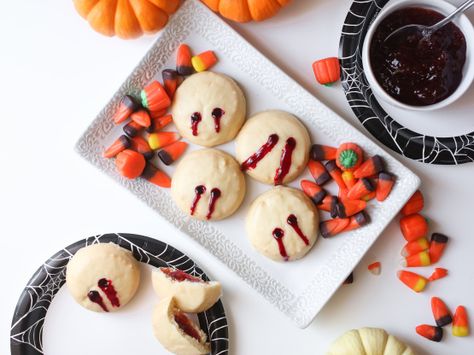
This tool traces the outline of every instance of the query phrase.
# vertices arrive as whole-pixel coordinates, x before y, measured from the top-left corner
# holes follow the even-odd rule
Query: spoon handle
[[[450,22],[457,16],[461,13],[468,9],[473,5],[474,5],[474,0],[467,0],[452,13],[442,20],[436,24],[434,25],[429,29],[431,33],[434,32],[445,25]]]

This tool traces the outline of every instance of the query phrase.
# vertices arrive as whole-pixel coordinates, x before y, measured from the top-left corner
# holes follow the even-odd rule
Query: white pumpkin
[[[355,330],[350,330],[333,342],[327,354],[328,355],[416,355],[411,348],[393,336],[387,333],[384,329],[374,328],[363,328]]]

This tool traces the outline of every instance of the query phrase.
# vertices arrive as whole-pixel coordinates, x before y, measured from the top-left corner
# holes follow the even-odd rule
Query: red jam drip
[[[169,268],[161,268],[161,271],[167,276],[176,281],[180,282],[184,281],[195,282],[203,282],[203,280],[197,277],[191,275],[181,270]]]
[[[225,113],[225,111],[220,108],[214,108],[212,112],[212,116],[214,120],[215,125],[215,129],[216,133],[219,133],[220,131],[220,122],[222,117]]]
[[[198,185],[195,189],[195,196],[193,200],[192,205],[190,209],[191,213],[191,215],[194,215],[195,210],[199,202],[202,195],[203,194],[204,194],[206,190],[205,186],[201,185]]]
[[[308,239],[301,230],[298,224],[297,218],[294,214],[290,214],[287,219],[287,223],[292,227],[305,244],[305,245],[309,245],[309,241]]]
[[[200,334],[199,333],[195,328],[192,322],[188,317],[187,315],[182,312],[179,311],[174,314],[174,319],[175,321],[183,332],[199,341],[201,340]]]
[[[120,302],[115,289],[113,285],[111,280],[108,280],[104,278],[103,278],[98,281],[98,285],[101,290],[102,290],[109,300],[113,307],[120,307]]]
[[[199,124],[202,120],[201,114],[198,112],[194,112],[191,117],[191,125],[193,137],[198,135],[198,126]]]
[[[217,188],[213,188],[210,193],[209,208],[208,213],[206,217],[207,220],[211,219],[213,213],[215,209],[215,205],[218,199],[221,195],[221,191]]]
[[[277,241],[279,249],[280,255],[283,257],[285,261],[288,261],[288,255],[287,255],[285,247],[283,243],[284,232],[283,230],[279,228],[275,228],[272,233],[273,236],[276,241]]]
[[[296,140],[292,137],[287,139],[284,149],[283,147],[281,158],[280,161],[280,165],[276,172],[274,179],[274,185],[281,185],[285,177],[288,173],[290,169],[291,165],[292,158],[292,154],[296,146]]]
[[[90,291],[87,295],[90,301],[97,304],[101,307],[104,312],[108,312],[108,310],[101,296],[98,291]]]
[[[248,170],[253,169],[257,166],[258,162],[264,158],[274,147],[279,141],[279,137],[276,133],[269,136],[269,137],[266,143],[261,146],[256,153],[255,153],[245,160],[241,165],[241,170],[244,171]]]

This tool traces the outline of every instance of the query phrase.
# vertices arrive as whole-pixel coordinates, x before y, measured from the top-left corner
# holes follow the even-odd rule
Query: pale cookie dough
[[[152,318],[152,322],[155,336],[167,350],[175,354],[182,355],[207,354],[210,350],[210,345],[207,341],[207,336],[196,324],[189,319],[187,315],[181,312],[176,306],[174,299],[170,297],[160,300],[154,310]]]
[[[254,200],[247,214],[246,221],[247,236],[253,247],[259,252],[265,256],[276,261],[296,260],[304,256],[312,247],[317,239],[319,227],[319,215],[312,202],[302,191],[282,186],[278,186],[264,193]],[[297,233],[300,228],[301,236]]]
[[[195,218],[203,220],[219,220],[227,217],[233,214],[242,203],[246,191],[245,178],[238,164],[232,156],[219,150],[213,149],[202,149],[185,155],[179,163],[173,176],[171,188],[171,195],[177,205],[181,210]]]
[[[77,302],[84,307],[90,310],[98,312],[108,312],[115,311],[127,304],[134,296],[139,285],[140,279],[140,270],[138,261],[133,257],[132,253],[113,243],[100,243],[87,246],[81,249],[72,257],[67,266],[66,277],[66,284],[70,293]]]
[[[310,137],[305,127],[295,116],[283,111],[272,110],[259,113],[248,120],[242,128],[236,139],[236,158],[246,172],[253,178],[263,183],[276,185],[289,183],[301,174],[305,168],[308,160],[310,147]],[[296,145],[291,155],[291,164],[286,174],[280,182],[276,181],[276,174],[281,164],[283,151],[290,142],[291,138]],[[257,162],[255,167],[244,168],[245,162],[260,149],[266,144],[268,145],[272,135],[276,135],[278,139],[277,143],[271,149],[261,160]]]
[[[175,94],[172,106],[173,120],[181,135],[193,143],[207,147],[211,147],[225,143],[233,139],[237,134],[245,120],[246,112],[246,101],[241,89],[231,78],[225,75],[212,72],[201,72],[193,75],[186,79],[178,88]]]

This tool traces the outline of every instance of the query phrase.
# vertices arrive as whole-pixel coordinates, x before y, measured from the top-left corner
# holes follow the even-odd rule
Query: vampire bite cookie
[[[289,261],[301,258],[311,249],[317,239],[319,228],[319,215],[312,202],[302,191],[282,186],[278,186],[260,195],[251,205],[246,218],[247,236],[252,245],[258,252],[275,261]]]
[[[172,106],[173,120],[181,135],[193,143],[207,147],[211,147],[225,143],[233,139],[241,128],[246,116],[246,101],[241,89],[231,78],[225,75],[212,72],[202,72],[190,76],[180,85],[175,94]]]
[[[300,175],[306,166],[309,157],[310,137],[305,127],[295,116],[283,111],[272,110],[259,113],[248,120],[242,128],[236,139],[236,158],[241,165],[241,169],[253,178],[261,182],[268,184],[280,185],[290,182]]]
[[[133,257],[132,253],[113,243],[101,243],[87,246],[81,249],[72,257],[67,266],[66,275],[66,284],[70,293],[77,302],[82,306],[90,310],[98,312],[108,312],[115,311],[124,306],[132,299],[136,292],[140,281],[140,270],[138,261]]]
[[[171,186],[171,195],[178,207],[187,214],[197,219],[206,220],[217,220],[225,218],[233,214],[241,204],[245,195],[246,188],[244,176],[238,164],[232,156],[219,150],[213,149],[202,149],[185,155],[179,163],[174,173]]]

